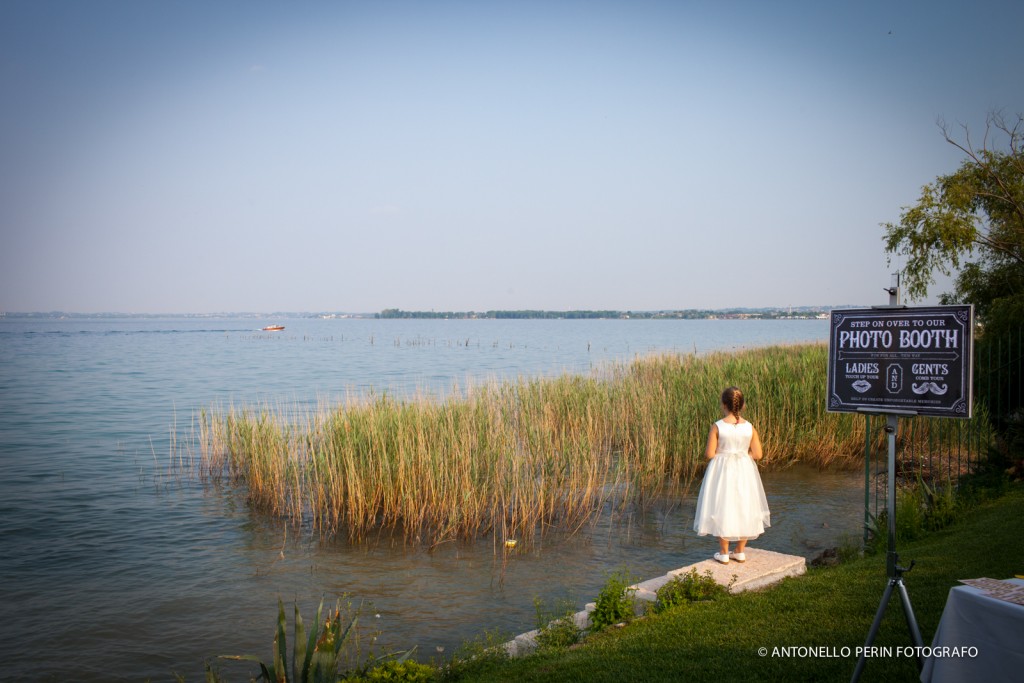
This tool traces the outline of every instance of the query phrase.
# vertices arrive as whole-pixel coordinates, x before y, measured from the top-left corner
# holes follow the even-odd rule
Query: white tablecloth
[[[980,590],[965,584],[951,589],[938,627],[932,642],[932,648],[950,647],[962,648],[972,646],[977,648],[977,656],[943,657],[927,657],[920,678],[923,683],[955,683],[964,682],[995,683],[1003,681],[1018,683],[1024,680],[1024,606],[990,597]],[[1014,583],[1024,585],[1024,580],[1012,579]]]

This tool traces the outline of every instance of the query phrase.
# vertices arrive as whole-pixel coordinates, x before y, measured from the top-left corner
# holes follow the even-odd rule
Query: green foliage
[[[635,615],[635,590],[629,587],[637,580],[629,574],[628,570],[624,569],[611,574],[597,597],[595,609],[590,613],[591,630],[598,631],[615,624],[631,620]]]
[[[580,641],[582,637],[582,631],[574,621],[575,601],[571,598],[566,598],[556,601],[553,609],[548,608],[543,600],[537,596],[534,600],[538,633],[536,637],[537,650],[543,652],[562,650]]]
[[[944,484],[928,484],[919,474],[916,484],[897,489],[896,512],[896,542],[910,541],[923,537],[929,532],[943,529],[953,524],[964,507],[964,503],[958,495],[955,487],[948,481]],[[887,510],[882,510],[876,518],[872,516],[872,522],[869,526],[871,537],[868,550],[872,552],[884,552],[887,544],[888,514]]]
[[[1002,433],[1021,413],[1021,372],[1019,359],[1024,341],[1024,232],[1024,116],[1018,115],[1016,121],[1008,121],[998,114],[989,115],[982,148],[975,149],[965,128],[963,143],[954,139],[943,125],[945,139],[966,155],[958,169],[924,186],[916,204],[903,208],[898,223],[885,223],[885,251],[905,259],[902,284],[911,299],[924,298],[937,272],[946,275],[956,272],[954,291],[943,294],[942,303],[968,303],[974,306],[980,334],[976,348],[976,396],[989,404],[995,428]]]
[[[346,681],[365,683],[381,682],[428,683],[438,680],[438,671],[434,667],[408,659],[406,660],[392,660],[374,667],[362,675],[342,679]]]
[[[548,623],[544,628],[540,629],[536,637],[537,652],[547,652],[563,650],[581,641],[584,632],[577,625],[572,616],[568,615]]]
[[[862,541],[859,536],[849,535],[843,535],[837,547],[837,555],[839,563],[848,562],[861,556],[862,552]]]
[[[701,602],[640,620],[626,629],[607,631],[581,647],[555,656],[521,657],[462,680],[483,683],[502,681],[617,683],[621,681],[708,683],[741,680],[748,683],[786,681],[848,681],[856,657],[823,657],[771,656],[774,647],[852,648],[864,644],[886,582],[885,558],[869,556],[786,580],[765,590],[743,592],[724,600]],[[914,558],[918,564],[907,580],[911,600],[927,644],[942,615],[951,588],[962,578],[983,576],[1003,578],[1019,574],[1024,566],[1024,544],[1007,541],[1018,537],[1024,512],[1024,484],[1014,484],[1002,499],[988,501],[958,518],[956,525],[899,547],[902,564]],[[920,675],[913,657],[868,657],[863,681],[916,681]],[[874,643],[881,647],[906,647],[909,641],[906,623],[897,604],[890,604]],[[757,654],[760,647],[768,648],[768,656]]]
[[[924,497],[919,487],[908,487],[898,491],[896,503],[896,536],[897,542],[913,540],[920,537],[925,529],[925,518]]]
[[[1020,454],[1012,455],[1004,449],[998,448],[990,448],[987,458],[977,463],[971,472],[960,477],[957,489],[957,496],[963,505],[972,505],[988,499],[997,498],[1005,493],[1010,483],[1010,476],[1014,469],[1014,458],[1020,458]]]
[[[273,663],[271,667],[254,655],[222,655],[221,659],[255,662],[260,666],[260,679],[275,683],[334,683],[339,674],[338,667],[341,651],[348,641],[356,625],[358,617],[354,615],[350,620],[342,618],[341,600],[337,605],[333,614],[329,614],[321,624],[323,601],[319,605],[312,628],[307,635],[297,603],[294,608],[294,636],[291,663],[289,667],[286,628],[287,624],[283,604],[279,599],[278,621],[273,644]],[[219,676],[208,668],[207,675],[208,680],[219,680]]]
[[[716,582],[710,570],[706,570],[703,575],[699,574],[695,567],[685,574],[676,576],[657,591],[653,609],[654,613],[660,613],[672,608],[698,601],[712,600],[727,596],[737,578],[735,574],[727,587]]]
[[[443,669],[443,678],[447,681],[456,681],[466,676],[475,676],[499,667],[510,657],[503,645],[511,639],[512,634],[500,631],[485,631],[480,635],[473,639],[465,641],[456,651],[452,659]]]
[[[884,223],[886,252],[906,256],[903,284],[911,298],[923,298],[934,281],[934,273],[950,274],[951,270],[960,270],[955,293],[948,298],[975,304],[980,320],[989,324],[995,303],[1009,296],[1019,299],[1024,293],[1024,132],[1024,117],[1010,123],[998,115],[990,115],[984,145],[979,151],[973,147],[968,136],[964,143],[956,142],[944,126],[943,131],[947,141],[960,149],[966,157],[958,170],[924,186],[917,204],[903,209],[898,223]],[[1005,136],[1005,149],[989,148],[992,130]]]
[[[944,484],[930,485],[918,474],[918,487],[921,494],[924,513],[924,520],[923,525],[926,530],[933,531],[941,529],[952,524],[955,520],[958,506],[953,485],[948,479]]]
[[[951,480],[929,483],[918,474],[916,482],[912,485],[898,488],[896,510],[896,536],[897,542],[914,540],[953,525],[965,511],[986,501],[1001,498],[1011,488],[1012,456],[1008,455],[1005,449],[991,448],[987,458],[976,463],[971,472],[960,476],[955,486]],[[865,550],[868,555],[886,551],[888,520],[887,510],[882,509],[877,516],[871,515],[867,527],[869,531],[869,540]]]

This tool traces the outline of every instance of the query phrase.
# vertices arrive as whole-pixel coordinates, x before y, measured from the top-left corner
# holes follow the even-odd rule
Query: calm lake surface
[[[580,607],[595,596],[609,571],[624,566],[644,580],[711,555],[716,543],[691,532],[695,492],[617,517],[607,514],[574,538],[551,534],[536,546],[496,556],[490,542],[446,544],[431,551],[382,538],[360,546],[314,536],[248,509],[239,490],[204,486],[188,477],[168,475],[174,436],[187,434],[193,411],[216,404],[307,404],[376,392],[444,394],[454,386],[490,379],[589,371],[600,364],[657,351],[704,352],[827,338],[828,321],[510,320],[264,320],[226,319],[146,319],[0,320],[0,661],[9,680],[172,680],[172,671],[200,681],[204,659],[223,653],[270,655],[278,599],[298,601],[308,621],[323,595],[331,605],[340,593],[371,602],[383,640],[401,649],[416,645],[422,657],[453,648],[487,628],[516,633],[534,628],[533,598],[575,596]],[[763,474],[774,525],[754,546],[811,557],[843,536],[859,534],[862,481],[856,474],[829,474],[797,468]],[[258,328],[278,321],[287,325],[283,333],[262,333]]]

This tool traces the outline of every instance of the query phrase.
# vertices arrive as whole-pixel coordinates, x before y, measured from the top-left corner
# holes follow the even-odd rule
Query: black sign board
[[[970,418],[972,410],[972,376],[973,308],[969,306],[940,306],[934,307],[859,309],[836,310],[831,313],[827,410],[834,412],[873,412],[906,411],[924,415],[960,418]]]

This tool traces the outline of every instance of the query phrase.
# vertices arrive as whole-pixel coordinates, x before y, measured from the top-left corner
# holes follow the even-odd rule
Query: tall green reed
[[[377,528],[393,529],[409,540],[431,543],[493,535],[496,544],[507,538],[528,539],[547,528],[578,529],[607,506],[634,503],[686,485],[701,472],[708,428],[719,416],[718,398],[724,386],[741,385],[747,395],[747,417],[759,428],[766,454],[762,466],[772,468],[803,461],[822,466],[862,463],[864,420],[825,411],[827,348],[820,344],[773,347],[706,355],[659,354],[604,366],[590,375],[494,382],[440,400],[378,396],[305,410],[266,406],[203,410],[195,420],[192,441],[201,457],[196,470],[211,481],[227,479],[243,483],[253,507],[359,540]]]

